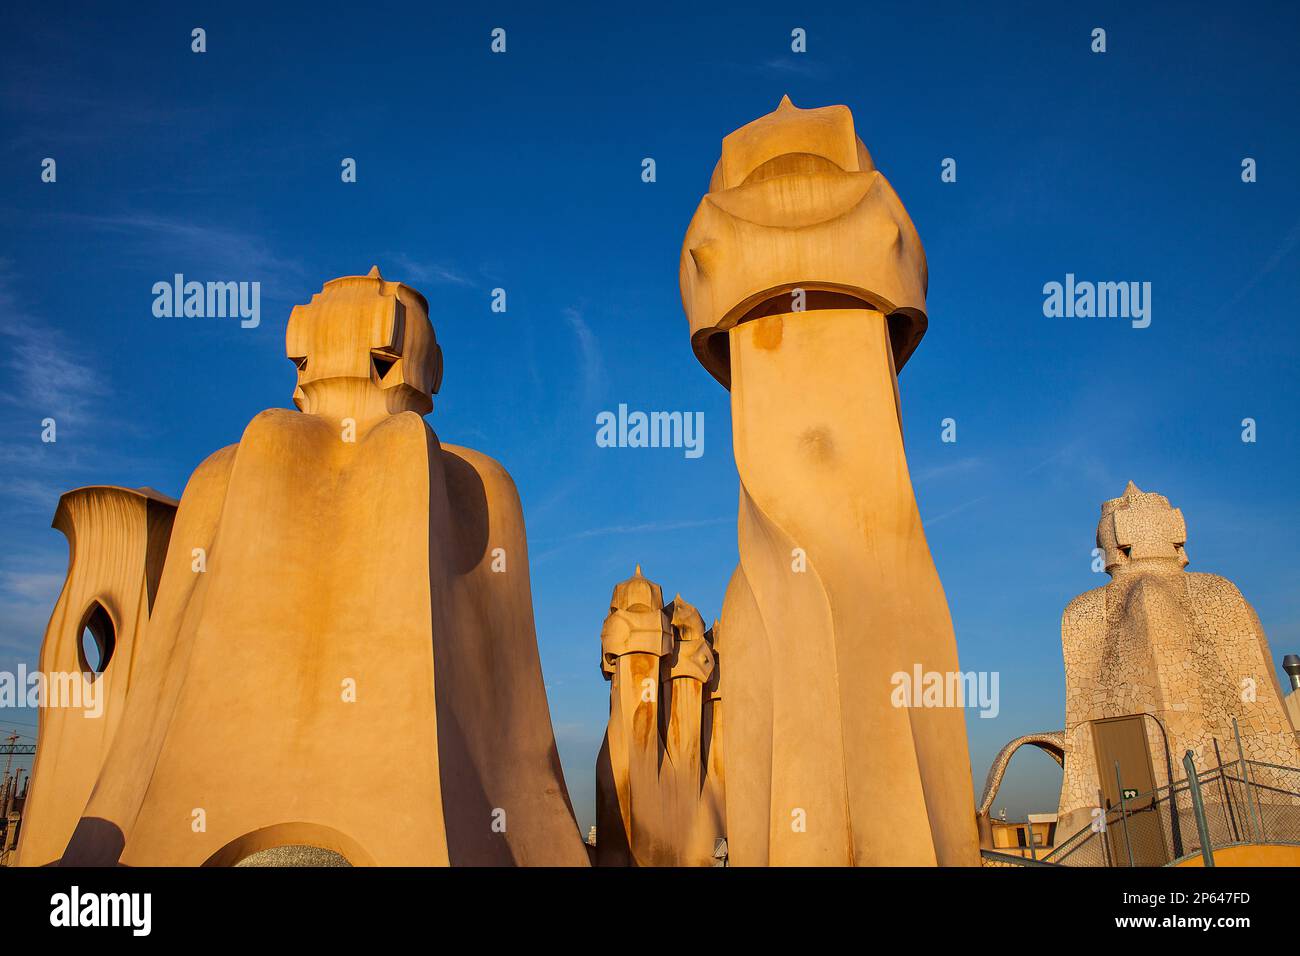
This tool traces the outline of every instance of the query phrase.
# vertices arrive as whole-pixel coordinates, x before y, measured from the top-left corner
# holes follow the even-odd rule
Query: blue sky
[[[968,720],[976,785],[1007,738],[1063,724],[1059,614],[1071,597],[1105,580],[1089,570],[1099,504],[1132,479],[1185,511],[1192,569],[1227,575],[1257,608],[1276,656],[1300,650],[1296,539],[1295,303],[1300,297],[1297,14],[1293,5],[1006,5],[993,10],[941,5],[661,4],[624,10],[495,4],[457,15],[390,4],[48,5],[7,10],[0,41],[0,629],[0,669],[33,662],[66,565],[66,544],[48,525],[60,492],[86,483],[149,485],[178,496],[192,468],[267,406],[289,406],[294,377],[282,345],[287,314],[331,277],[380,268],[426,293],[447,366],[430,422],[443,440],[482,449],[508,467],[524,499],[539,640],[556,735],[581,823],[592,822],[593,765],[607,713],[607,688],[598,671],[598,632],[611,587],[640,562],[648,575],[715,617],[735,561],[736,486],[727,395],[693,359],[676,283],[680,242],[728,132],[773,108],[785,92],[800,106],[849,105],[860,135],[908,208],[928,252],[930,330],[900,378],[905,436],[921,513],[954,618],[963,669],[1001,672],[1000,717]],[[179,271],[194,279],[261,281],[262,323],[153,317],[151,286]],[[706,453],[596,447],[594,415],[618,407],[704,412]],[[1152,326],[1138,330],[1122,319],[1045,318],[1042,286],[1065,278],[1152,283]],[[1018,755],[998,803],[1012,814],[1054,809],[1060,771],[1038,752]],[[489,31],[507,29],[507,54],[489,53]],[[58,419],[58,443],[40,443],[40,420]],[[190,52],[191,28],[206,28],[208,52]],[[1107,29],[1107,53],[1090,53],[1092,28]],[[358,182],[340,182],[342,158],[358,160]],[[508,313],[489,310],[494,287],[508,290]],[[57,183],[40,182],[42,158],[57,159]],[[807,30],[808,53],[789,51],[794,27]],[[1258,160],[1258,182],[1241,182],[1242,158]],[[1258,442],[1240,441],[1242,418],[1257,419]],[[957,419],[958,442],[939,441],[944,417]],[[943,158],[957,159],[957,183],[940,182]],[[642,158],[656,159],[657,183],[641,182]],[[34,713],[12,718],[30,734]]]

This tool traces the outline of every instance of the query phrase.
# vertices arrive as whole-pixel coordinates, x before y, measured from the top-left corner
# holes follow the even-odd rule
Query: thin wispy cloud
[[[604,537],[664,533],[730,524],[734,524],[735,516],[704,519],[652,522],[636,524],[618,524],[586,529],[559,537],[536,539],[533,543],[537,547],[549,545],[548,549],[537,554],[532,560],[534,564],[540,563],[560,553],[576,542]]]
[[[1026,469],[1024,475],[1032,474],[1050,465],[1063,461],[1069,456],[1073,454],[1078,444],[1077,442],[1072,442]]]
[[[14,511],[19,510],[47,515],[52,515],[59,498],[68,488],[57,480],[6,475],[0,478],[0,495],[6,499],[8,510]]]
[[[4,263],[0,261],[0,333],[6,341],[4,365],[12,375],[14,386],[0,393],[0,401],[42,417],[53,417],[59,424],[82,423],[90,417],[91,411],[110,390],[94,369],[58,332],[39,320],[21,305],[13,277]]]
[[[1092,483],[1106,486],[1114,484],[1113,462],[1089,449],[1097,447],[1084,438],[1078,438],[1024,470],[1021,478],[1049,468],[1058,473],[1067,471]]]
[[[605,373],[603,357],[596,337],[580,311],[574,308],[566,308],[563,312],[564,318],[574,333],[579,347],[583,402],[589,408],[597,399],[605,381]]]
[[[809,59],[805,54],[794,54],[773,58],[763,61],[762,66],[767,70],[785,74],[813,78],[827,75],[827,69],[823,63],[817,60]]]
[[[566,541],[625,534],[636,534],[665,532],[734,523],[734,516],[728,516],[708,519],[614,525],[584,530],[564,537],[558,540]]]
[[[86,228],[124,238],[132,252],[147,257],[155,263],[163,280],[171,278],[169,270],[199,267],[210,273],[212,278],[228,279],[246,276],[261,282],[264,294],[278,298],[292,298],[302,292],[300,279],[308,273],[300,260],[280,256],[263,237],[246,231],[146,213],[127,212],[116,214],[61,214],[60,219]]]
[[[104,469],[123,460],[123,450],[102,447],[98,436],[127,434],[132,426],[114,417],[111,409],[114,392],[79,343],[29,308],[21,284],[5,262],[0,262],[0,345],[8,387],[0,392],[4,440],[0,445],[0,518],[10,527],[39,528],[48,524],[62,492],[94,480]],[[35,661],[49,614],[61,589],[64,573],[60,560],[66,553],[66,541],[49,531],[21,542],[11,542],[4,556],[8,566],[0,574],[0,658]],[[43,421],[53,419],[57,441],[42,442]],[[68,429],[76,438],[67,441]]]
[[[971,456],[942,464],[925,467],[918,470],[914,476],[914,482],[919,484],[945,477],[968,474],[981,468],[984,463],[982,458]]]
[[[458,270],[444,263],[435,262],[431,263],[414,260],[407,255],[399,253],[389,257],[397,271],[394,275],[385,278],[393,278],[411,284],[447,284],[468,287],[477,287],[476,283]],[[382,263],[379,271],[385,272]]]
[[[1220,307],[1217,314],[1222,315],[1230,313],[1251,291],[1262,279],[1277,268],[1292,252],[1300,242],[1300,220],[1297,220],[1272,254],[1251,277],[1229,300]]]
[[[5,401],[17,403],[66,423],[83,421],[97,400],[108,393],[108,389],[89,366],[47,340],[18,339],[10,332],[12,340],[7,365],[14,374],[19,385],[16,395],[6,396]]]
[[[605,389],[607,375],[599,341],[579,308],[568,307],[562,310],[563,318],[575,337],[578,354],[578,393],[574,403],[581,413],[590,412],[593,416]],[[544,516],[564,501],[582,484],[590,480],[590,474],[586,468],[572,467],[565,470],[561,479],[532,509],[533,516]],[[567,434],[571,430],[573,410],[571,406],[559,410],[549,426],[550,435]],[[582,453],[588,460],[597,450],[594,440]]]
[[[932,518],[923,519],[923,526],[930,527],[966,511],[989,497],[988,495],[982,495],[965,502]]]
[[[198,140],[206,134],[202,107],[164,103],[148,91],[139,91],[131,99],[99,93],[85,86],[72,86],[63,64],[29,62],[14,73],[22,79],[0,86],[0,103],[16,120],[13,131],[0,142],[0,149],[12,155],[27,155],[39,149],[41,156],[48,155],[52,143],[59,147],[86,146],[120,140],[123,136],[164,135],[172,139]]]
[[[0,571],[0,590],[19,597],[43,602],[52,594],[57,594],[64,584],[65,573],[60,572]]]
[[[19,660],[35,663],[38,657],[41,640],[53,608],[62,589],[65,575],[62,570],[53,570],[47,557],[38,570],[7,570],[0,573],[0,669]]]
[[[11,385],[0,393],[0,407],[7,409],[4,419],[4,439],[0,444],[0,511],[8,515],[39,516],[48,521],[62,492],[93,480],[94,470],[117,465],[131,458],[119,448],[103,449],[94,437],[99,434],[124,435],[134,427],[114,416],[110,410],[114,393],[93,362],[72,339],[23,306],[14,274],[0,261],[0,344],[5,354],[0,362]],[[46,419],[53,419],[55,442],[42,441]],[[73,442],[62,441],[70,432],[79,437]]]

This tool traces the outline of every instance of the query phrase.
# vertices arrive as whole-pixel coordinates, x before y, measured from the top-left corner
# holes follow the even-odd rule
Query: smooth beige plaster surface
[[[355,864],[408,865],[483,864],[586,865],[587,857],[568,800],[552,733],[534,633],[523,518],[514,485],[499,464],[473,450],[443,444],[422,417],[440,380],[442,359],[422,296],[375,271],[333,281],[290,318],[286,350],[299,368],[295,400],[302,412],[274,408],[256,416],[237,444],[218,451],[196,469],[179,504],[152,614],[132,654],[129,693],[112,703],[115,732],[85,800],[83,774],[42,759],[32,786],[36,802],[60,792],[61,812],[32,817],[23,837],[22,862],[151,865],[232,864],[253,853],[285,845],[314,846],[339,853]],[[60,753],[65,747],[53,726],[42,729],[43,752]],[[84,546],[119,561],[113,541],[91,539]]]
[[[46,682],[46,695],[39,713],[39,742],[19,843],[17,865],[42,865],[59,859],[91,793],[122,720],[124,704],[139,668],[148,621],[156,598],[177,502],[152,490],[93,486],[64,493],[57,507],[52,525],[67,537],[70,562],[42,644],[39,668]],[[103,673],[94,674],[82,651],[82,635],[99,607],[108,619],[107,631],[113,646]]]
[[[915,669],[951,675],[959,668],[951,621],[920,521],[903,450],[896,375],[926,329],[924,251],[903,207],[854,132],[852,116],[844,106],[800,111],[786,98],[775,111],[728,136],[709,191],[688,228],[681,259],[681,289],[697,358],[731,391],[734,451],[741,484],[738,528],[740,564],[726,593],[720,627],[726,642],[727,731],[723,738],[728,844],[734,865],[977,865],[978,849],[964,715],[960,707],[896,707],[891,696],[893,675]]]

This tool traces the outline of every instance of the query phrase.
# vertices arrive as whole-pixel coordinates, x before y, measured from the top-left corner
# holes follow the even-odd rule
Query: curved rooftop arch
[[[1011,758],[1020,747],[1027,745],[1035,746],[1047,753],[1060,766],[1064,767],[1065,730],[1057,731],[1033,733],[1016,738],[1006,744],[997,754],[989,770],[982,796],[977,808],[977,814],[981,816],[987,815],[996,797]]]

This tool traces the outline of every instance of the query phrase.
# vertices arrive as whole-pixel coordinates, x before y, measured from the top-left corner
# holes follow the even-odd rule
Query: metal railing
[[[1300,769],[1256,761],[1237,761],[1197,773],[1189,758],[1187,777],[1138,796],[1122,798],[1120,805],[1096,811],[1093,822],[1057,845],[1045,858],[1044,863],[1071,866],[1162,866],[1202,853],[1204,843],[1213,850],[1238,844],[1265,843],[1300,844]]]
[[[997,850],[981,849],[981,865],[985,867],[1041,867],[1054,865],[1043,861],[1017,855],[1004,853]]]

